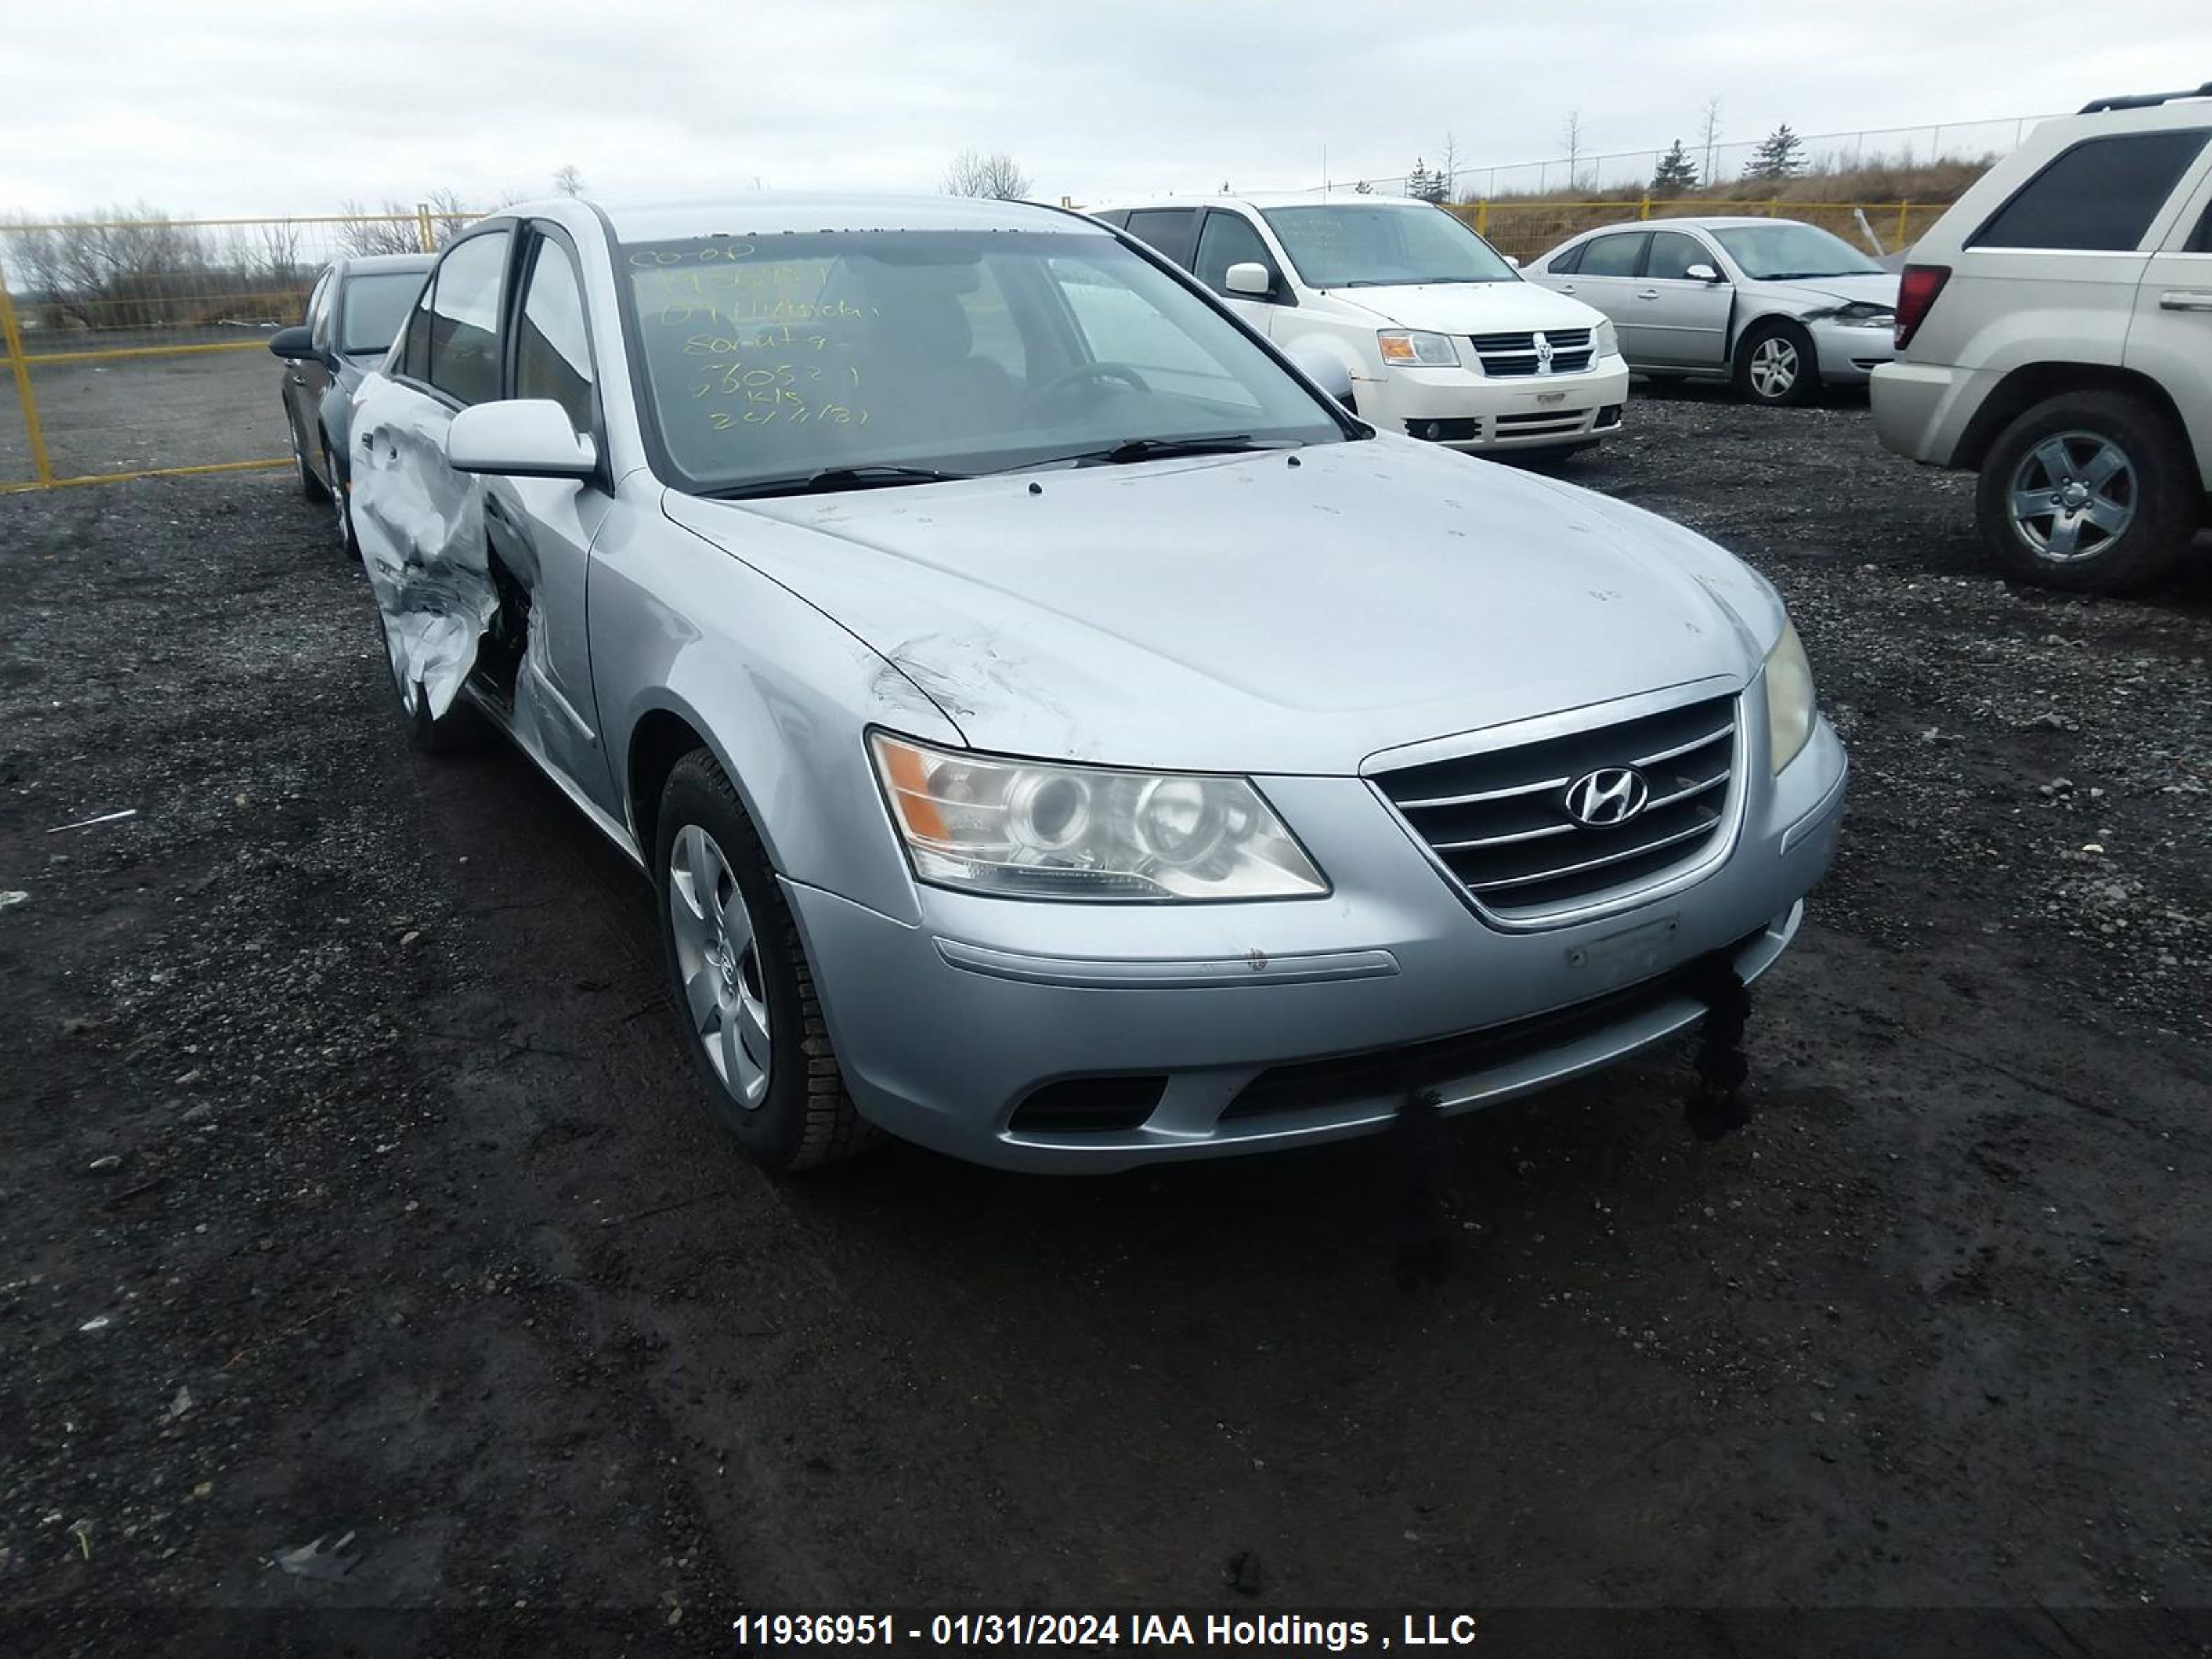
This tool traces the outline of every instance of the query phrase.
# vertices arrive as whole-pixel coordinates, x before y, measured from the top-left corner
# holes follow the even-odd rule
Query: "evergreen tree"
[[[1676,196],[1697,188],[1700,181],[1698,166],[1686,154],[1681,140],[1676,138],[1668,151],[1659,158],[1648,190],[1652,196]]]
[[[1447,184],[1441,175],[1431,173],[1426,167],[1424,158],[1417,158],[1415,167],[1406,179],[1406,195],[1411,198],[1439,204],[1444,201],[1447,192]]]
[[[1803,142],[1785,122],[1759,145],[1742,177],[1747,180],[1766,182],[1785,180],[1797,176],[1805,164],[1802,153]]]

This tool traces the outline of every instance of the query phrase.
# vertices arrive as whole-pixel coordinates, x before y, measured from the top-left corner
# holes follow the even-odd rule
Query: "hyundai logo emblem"
[[[1570,785],[1565,799],[1565,811],[1577,823],[1586,828],[1612,828],[1626,823],[1639,815],[1649,803],[1650,787],[1642,774],[1631,767],[1604,768],[1586,774]]]

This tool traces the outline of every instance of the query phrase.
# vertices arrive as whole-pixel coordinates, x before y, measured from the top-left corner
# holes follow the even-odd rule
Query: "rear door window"
[[[428,382],[465,405],[497,398],[500,381],[500,318],[511,232],[503,229],[473,236],[456,245],[440,263],[430,302]]]
[[[1164,255],[1188,269],[1193,263],[1196,213],[1194,209],[1131,210],[1126,229]]]
[[[1585,245],[1584,253],[1577,274],[1592,277],[1630,277],[1635,276],[1648,234],[1641,232],[1603,235]]]
[[[1968,247],[2098,251],[2135,251],[2184,173],[2204,147],[2208,131],[2197,129],[2114,135],[2083,140],[2060,154],[2033,176],[1967,240]]]

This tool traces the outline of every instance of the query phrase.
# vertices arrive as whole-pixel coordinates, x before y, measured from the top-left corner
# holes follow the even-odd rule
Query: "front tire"
[[[1738,344],[1734,378],[1740,394],[1753,404],[1776,407],[1798,406],[1808,403],[1818,394],[1820,384],[1816,353],[1809,333],[1795,323],[1773,319],[1754,325]]]
[[[1975,495],[1980,534],[2008,574],[2017,580],[2069,592],[2113,594],[2138,591],[2168,574],[2184,560],[2201,515],[2201,494],[2191,453],[2170,420],[2148,403],[2120,392],[2093,391],[2055,396],[2027,410],[2003,429],[1984,459]]]
[[[362,557],[361,549],[350,520],[349,495],[346,483],[325,441],[322,450],[325,476],[332,482],[328,493],[333,509],[336,532],[341,546],[345,553],[358,562]]]
[[[296,421],[288,403],[286,406],[285,419],[297,482],[302,499],[311,501],[321,501],[328,499],[328,489],[309,465],[307,452]]]
[[[757,833],[728,779],[703,748],[678,761],[661,793],[653,867],[661,920],[664,964],[690,1053],[716,1116],[756,1163],[777,1174],[817,1166],[863,1150],[873,1136],[847,1094],[799,933]]]

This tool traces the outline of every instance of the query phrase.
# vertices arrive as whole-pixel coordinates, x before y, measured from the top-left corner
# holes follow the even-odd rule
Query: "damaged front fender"
[[[368,579],[382,616],[395,680],[410,714],[423,707],[434,720],[447,712],[476,662],[480,639],[501,602],[490,571],[481,484],[473,476],[453,471],[445,462],[445,443],[453,412],[434,398],[377,374],[366,379],[352,404],[350,436],[351,512]]]

